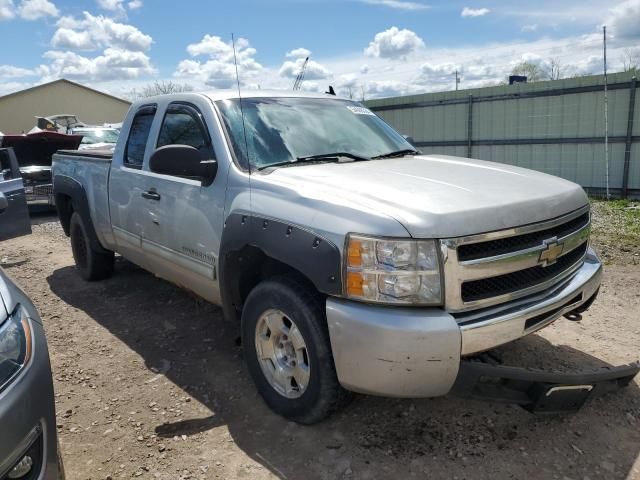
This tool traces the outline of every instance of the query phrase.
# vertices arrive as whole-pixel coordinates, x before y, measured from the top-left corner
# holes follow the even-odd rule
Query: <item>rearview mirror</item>
[[[210,185],[213,181],[217,172],[217,161],[214,159],[209,159],[203,160],[201,152],[192,146],[186,145],[168,145],[158,148],[152,153],[149,162],[151,172],[167,175],[202,179],[203,185]]]
[[[8,207],[8,200],[5,195],[1,192],[0,193],[0,213],[3,213]]]

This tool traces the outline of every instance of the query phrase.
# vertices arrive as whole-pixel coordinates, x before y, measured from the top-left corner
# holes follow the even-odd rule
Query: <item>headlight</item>
[[[442,294],[439,256],[436,241],[430,240],[378,239],[348,234],[346,248],[345,295],[350,298],[371,302],[397,304],[438,305],[442,303]]]
[[[16,310],[4,323],[0,324],[0,391],[16,376],[19,371],[27,365],[31,357],[32,339],[29,321],[23,309],[19,305]]]

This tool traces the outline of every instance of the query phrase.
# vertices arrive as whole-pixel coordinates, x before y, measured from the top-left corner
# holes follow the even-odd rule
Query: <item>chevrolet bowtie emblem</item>
[[[544,241],[543,243],[545,247],[540,253],[539,260],[543,267],[554,264],[562,253],[564,248],[564,243],[558,243],[556,238],[552,238]]]

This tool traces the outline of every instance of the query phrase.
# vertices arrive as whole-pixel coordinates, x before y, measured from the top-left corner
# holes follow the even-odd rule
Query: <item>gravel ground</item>
[[[35,216],[32,236],[0,243],[0,263],[34,300],[42,315],[48,338],[55,383],[59,434],[69,479],[157,478],[162,479],[400,479],[409,478],[488,479],[527,478],[580,479],[640,479],[640,393],[638,379],[623,391],[590,401],[578,414],[546,417],[534,416],[515,406],[463,400],[452,396],[437,399],[403,400],[359,396],[347,409],[317,426],[305,427],[283,420],[264,407],[243,365],[235,326],[224,322],[220,310],[118,258],[115,275],[107,281],[86,284],[76,275],[68,241],[53,217]],[[615,208],[595,203],[594,244],[606,253],[607,270],[599,299],[579,323],[560,320],[538,334],[531,335],[494,352],[507,363],[560,369],[628,363],[640,358],[640,295],[639,236],[629,232],[627,205]]]

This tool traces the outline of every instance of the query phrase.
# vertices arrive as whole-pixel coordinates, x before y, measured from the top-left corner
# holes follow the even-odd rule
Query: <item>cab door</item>
[[[31,226],[23,182],[21,177],[17,160],[12,148],[4,148],[0,150],[0,241],[24,235],[31,234]]]
[[[127,140],[122,151],[115,151],[110,173],[109,186],[109,208],[112,226],[117,252],[129,260],[146,269],[151,269],[148,259],[142,248],[142,237],[147,215],[145,195],[147,180],[146,173],[143,169],[143,164],[149,153],[150,133],[155,117],[157,107],[154,103],[140,106],[133,115],[130,123],[126,124],[121,135],[127,134]]]
[[[225,193],[225,175],[217,175],[211,185],[204,186],[199,180],[160,174],[149,171],[146,177],[146,217],[142,237],[142,248],[153,263],[152,270],[155,274],[193,291],[206,299],[215,303],[219,301],[217,283],[216,266],[223,223],[223,213]],[[167,106],[161,121],[155,148],[171,145],[189,145],[199,150],[202,160],[215,159],[214,147],[209,132],[208,122],[195,104],[187,102],[172,102]]]

